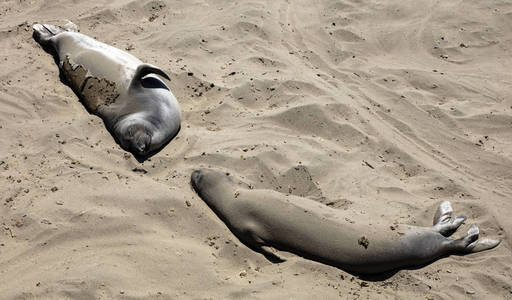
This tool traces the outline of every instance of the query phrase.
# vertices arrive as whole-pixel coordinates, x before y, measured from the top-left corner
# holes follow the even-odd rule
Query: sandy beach
[[[512,3],[508,1],[344,1],[340,0],[254,1],[93,0],[87,1],[7,0],[0,2],[0,299],[512,299]],[[287,261],[274,264],[241,243],[189,186],[191,171],[202,166],[224,170],[259,188],[307,197],[332,207],[366,216],[369,223],[430,226],[438,203],[449,199],[456,213],[469,218],[456,235],[462,236],[472,224],[479,224],[481,236],[502,239],[497,249],[469,255],[445,257],[422,268],[400,271],[386,279],[365,280],[339,269],[284,252],[278,254]],[[182,107],[181,132],[163,149],[142,164],[117,144],[100,118],[89,113],[70,88],[60,80],[57,62],[32,38],[33,23],[64,24],[69,19],[85,34],[126,51],[165,70],[172,80],[167,82]]]

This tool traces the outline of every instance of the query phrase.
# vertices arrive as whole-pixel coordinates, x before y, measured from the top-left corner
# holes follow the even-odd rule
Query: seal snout
[[[136,141],[135,150],[140,154],[145,154],[147,152],[148,148],[147,142],[139,140],[140,141]]]
[[[202,179],[203,175],[203,174],[202,170],[198,169],[196,170],[194,170],[191,175],[191,184],[194,189],[197,190]]]
[[[197,169],[192,172],[191,176],[191,180],[190,182],[194,190],[199,194],[209,189],[218,184],[219,180],[223,178],[222,173],[216,172],[212,170],[208,169]]]
[[[137,128],[133,128],[134,126],[129,129],[130,138],[129,141],[129,146],[132,151],[139,155],[145,155],[149,152],[151,143],[151,136],[143,127]]]

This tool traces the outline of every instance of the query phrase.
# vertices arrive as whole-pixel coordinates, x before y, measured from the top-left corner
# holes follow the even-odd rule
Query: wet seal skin
[[[72,88],[76,93],[80,93],[83,84],[87,76],[88,72],[83,66],[72,64],[68,55],[64,59],[61,68],[67,82]]]
[[[281,261],[272,248],[287,251],[358,274],[374,274],[393,271],[401,268],[418,267],[450,254],[464,254],[478,252],[496,247],[501,241],[479,237],[479,231],[477,225],[472,225],[464,237],[455,240],[449,237],[467,220],[465,216],[452,217],[453,209],[449,201],[441,202],[434,216],[433,226],[421,227],[406,225],[393,226],[393,230],[388,226],[367,225],[363,222],[353,221],[357,216],[349,211],[334,209],[310,199],[284,194],[271,190],[250,189],[237,185],[223,172],[210,169],[201,169],[193,172],[191,176],[191,185],[200,197],[241,241],[252,249],[261,253],[274,262]]]
[[[84,100],[84,104],[88,107],[89,110],[96,112],[99,106],[104,105],[108,106],[116,101],[120,94],[117,92],[116,87],[114,82],[111,82],[106,79],[99,79],[95,77],[88,77],[85,81],[83,86],[81,90],[81,94]]]
[[[109,130],[121,147],[131,152],[141,161],[154,154],[164,146],[179,132],[181,121],[181,114],[179,104],[169,88],[158,76],[170,80],[167,74],[159,68],[150,64],[144,63],[132,55],[119,49],[100,42],[92,38],[77,32],[76,25],[69,23],[65,26],[61,27],[45,24],[37,24],[33,26],[34,31],[33,38],[57,57],[63,78],[79,97],[88,111],[101,117]]]
[[[69,56],[67,56],[63,62],[62,69],[67,82],[71,85],[72,89],[80,96],[83,103],[88,110],[96,114],[99,106],[104,105],[108,106],[113,103],[120,95],[116,88],[116,84],[104,78],[99,78],[88,75],[89,73],[82,65],[73,65],[70,60]]]

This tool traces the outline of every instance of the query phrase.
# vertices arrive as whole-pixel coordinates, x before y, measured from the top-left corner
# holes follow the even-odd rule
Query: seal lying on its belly
[[[302,256],[338,267],[347,271],[364,274],[379,273],[400,268],[418,266],[428,263],[442,256],[458,253],[460,254],[483,251],[497,246],[500,241],[488,239],[478,239],[479,231],[476,225],[471,226],[466,236],[459,239],[448,238],[467,219],[462,216],[452,218],[452,206],[446,201],[440,205],[435,215],[433,227],[419,227],[404,225],[386,229],[362,225],[352,221],[353,217],[344,211],[334,209],[309,199],[283,194],[269,190],[255,190],[240,188],[226,175],[218,171],[203,169],[194,171],[191,176],[191,185],[198,194],[240,240],[250,247],[270,257],[276,257],[269,251],[268,247],[289,251]]]
[[[138,156],[145,156],[159,149],[176,135],[180,128],[180,110],[178,102],[168,87],[155,74],[169,79],[165,72],[155,66],[144,63],[130,54],[100,42],[92,38],[74,31],[51,25],[34,24],[34,37],[41,45],[53,48],[58,56],[59,64],[62,74],[66,80],[80,98],[89,111],[101,117],[110,131],[124,149],[133,153]]]

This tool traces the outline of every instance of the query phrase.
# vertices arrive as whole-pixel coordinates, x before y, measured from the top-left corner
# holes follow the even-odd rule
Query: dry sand
[[[123,1],[3,0],[0,4],[0,190],[1,195],[0,260],[0,293],[2,299],[289,299],[393,299],[512,299],[511,251],[512,209],[512,4],[508,1],[339,1],[329,0],[307,1]],[[403,270],[383,281],[367,282],[338,269],[285,253],[278,253],[288,261],[275,265],[240,243],[189,186],[189,176],[194,167],[220,167],[251,182],[254,186],[305,195],[334,207],[368,215],[368,222],[430,225],[437,203],[450,199],[457,213],[469,216],[462,235],[471,223],[478,223],[484,236],[502,238],[502,244],[496,250],[465,256],[449,256],[417,270]],[[32,23],[62,24],[64,19],[72,20],[86,34],[125,50],[167,71],[173,80],[169,83],[183,110],[182,132],[160,152],[142,165],[117,145],[99,118],[89,114],[68,86],[61,83],[56,62],[32,38]]]

